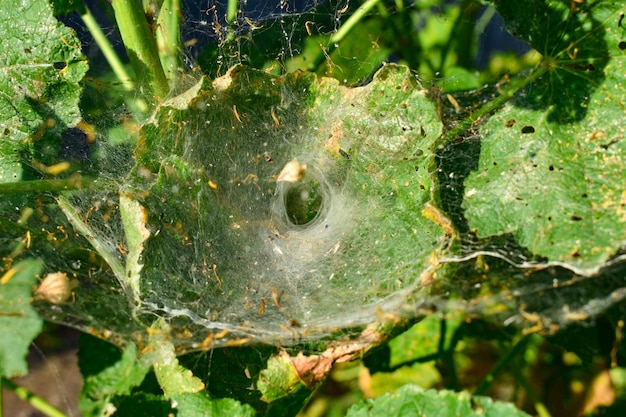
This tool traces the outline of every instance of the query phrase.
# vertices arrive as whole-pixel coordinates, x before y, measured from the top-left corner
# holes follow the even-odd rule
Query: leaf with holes
[[[514,33],[531,43],[543,56],[543,61],[529,76],[526,86],[518,91],[514,98],[480,127],[482,137],[479,167],[466,181],[464,206],[470,227],[481,237],[510,233],[533,253],[585,275],[593,274],[610,260],[626,242],[626,174],[623,163],[626,157],[626,124],[622,121],[626,103],[626,52],[623,47],[626,30],[618,24],[624,7],[617,2],[589,1],[571,8],[562,3],[533,1],[528,3],[502,2],[499,8]],[[534,21],[548,23],[539,25],[525,24]]]
[[[20,144],[31,135],[43,133],[43,129],[63,129],[74,126],[81,118],[78,105],[81,89],[78,83],[87,71],[87,62],[81,51],[80,43],[73,30],[64,26],[54,18],[49,2],[42,0],[5,0],[0,3],[0,39],[2,39],[3,51],[0,57],[0,135],[15,144]]]

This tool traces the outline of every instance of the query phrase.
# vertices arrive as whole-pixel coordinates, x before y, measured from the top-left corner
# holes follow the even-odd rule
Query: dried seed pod
[[[54,272],[46,275],[41,283],[35,292],[35,300],[45,300],[53,304],[62,304],[69,298],[77,284],[78,283],[67,278],[67,274],[62,272]]]

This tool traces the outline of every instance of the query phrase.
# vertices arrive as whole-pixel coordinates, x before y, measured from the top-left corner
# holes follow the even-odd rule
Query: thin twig
[[[35,408],[50,417],[67,417],[67,415],[53,406],[44,399],[31,392],[25,388],[14,383],[6,378],[0,377],[0,384],[12,391],[21,399],[28,402]],[[0,407],[0,417],[2,416],[1,411]]]

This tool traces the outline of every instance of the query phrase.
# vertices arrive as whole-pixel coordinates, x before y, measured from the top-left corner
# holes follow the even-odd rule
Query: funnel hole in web
[[[324,180],[317,175],[312,175],[299,182],[293,183],[287,183],[284,185],[281,211],[282,211],[282,216],[290,226],[303,227],[307,228],[315,225],[322,218],[327,206],[330,192]]]
[[[324,205],[324,199],[322,185],[316,179],[312,179],[288,185],[284,194],[284,214],[290,224],[297,226],[304,226],[311,225],[319,217]]]

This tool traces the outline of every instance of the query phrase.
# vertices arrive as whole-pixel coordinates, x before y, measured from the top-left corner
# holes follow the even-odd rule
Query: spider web
[[[375,77],[369,60],[356,61],[362,87],[348,88],[335,81],[301,73],[280,76],[313,44],[326,63],[320,75],[330,72],[335,45],[330,42],[352,5],[345,2],[282,4],[263,6],[242,3],[233,24],[226,23],[223,3],[190,3],[184,6],[188,67],[200,66],[209,77],[191,71],[186,90],[168,100],[144,123],[131,123],[138,143],[101,141],[90,163],[99,176],[98,186],[58,199],[65,212],[56,214],[46,233],[63,242],[65,257],[50,259],[49,270],[70,270],[78,282],[72,301],[58,306],[40,302],[40,310],[49,320],[64,322],[120,344],[145,341],[147,329],[156,318],[164,318],[172,328],[171,337],[180,352],[251,343],[290,345],[353,338],[373,323],[381,335],[387,328],[437,312],[483,317],[530,331],[554,331],[571,323],[592,318],[621,303],[625,294],[619,280],[623,269],[619,253],[598,268],[584,270],[569,261],[554,261],[533,253],[508,232],[482,238],[469,226],[465,212],[466,180],[478,167],[483,132],[475,126],[441,145],[442,131],[451,129],[467,114],[455,114],[477,103],[498,99],[497,87],[480,90],[450,98],[423,86],[413,74],[393,65],[384,66]],[[294,162],[296,180],[278,180]],[[55,203],[45,197],[39,203],[45,210]],[[118,119],[129,113],[116,107],[112,112]],[[234,64],[248,64],[262,71],[248,69]],[[338,48],[341,56],[350,58],[350,53]],[[78,234],[89,238],[91,250]]]
[[[72,224],[56,228],[68,248],[85,246],[75,234],[65,232],[72,228],[90,239],[94,251],[70,250],[74,290],[71,301],[44,311],[49,319],[69,324],[120,344],[131,338],[139,342],[154,317],[165,317],[174,330],[180,351],[244,343],[291,344],[320,339],[333,332],[357,333],[386,310],[396,312],[400,302],[414,291],[421,274],[432,266],[426,260],[444,244],[439,226],[423,218],[425,233],[432,234],[422,248],[424,260],[417,260],[408,252],[401,256],[391,241],[403,246],[418,237],[405,218],[384,219],[382,212],[399,198],[395,176],[405,177],[420,167],[420,189],[401,198],[400,213],[427,201],[430,177],[421,156],[428,152],[429,144],[420,145],[425,149],[405,149],[402,144],[419,124],[419,134],[431,141],[438,136],[434,105],[429,103],[413,75],[392,69],[375,85],[353,92],[326,80],[272,78],[268,75],[242,70],[217,79],[212,86],[196,76],[197,84],[165,104],[148,122],[141,125],[140,141],[150,141],[146,150],[134,150],[134,158],[142,161],[129,176],[119,177],[131,165],[132,143],[115,139],[116,121],[128,116],[126,109],[114,108],[98,127],[109,134],[109,141],[99,141],[88,164],[99,177],[95,191],[80,191],[57,200]],[[199,35],[204,36],[225,60],[217,60],[216,74],[234,63],[251,63],[250,57],[241,51],[252,31],[257,47],[265,32],[282,34],[276,45],[266,48],[264,59],[283,63],[299,52],[293,34],[303,32],[295,27],[310,21],[317,32],[333,32],[349,5],[324,4],[330,11],[307,13],[312,4],[283,4],[261,9],[242,4],[236,22],[227,28],[221,4],[208,4],[194,11],[195,3],[185,6],[185,24],[197,27],[200,32],[189,31],[187,57],[194,57]],[[406,112],[375,115],[391,131],[399,131],[394,143],[360,143],[346,133],[365,135],[371,128],[368,114],[374,112],[358,99],[371,100],[372,90],[380,92],[392,79],[406,84],[405,95],[389,98],[403,102],[415,96],[424,102],[425,114],[417,119]],[[330,111],[308,110],[305,103],[317,94],[318,87],[332,95],[355,97],[332,105],[355,123],[346,124]],[[306,167],[306,181],[294,184],[276,179],[291,159]],[[319,206],[302,217],[299,213],[311,194],[318,194]],[[366,171],[378,168],[387,184],[369,185]],[[133,244],[131,234],[144,228],[151,237]],[[394,155],[405,155],[401,169],[385,165]],[[253,95],[273,95],[271,102],[247,103]],[[339,318],[335,312],[357,300],[350,313]],[[68,270],[67,265],[54,260],[49,263],[50,270]],[[126,210],[120,194],[140,203]],[[146,225],[129,211],[145,210]],[[226,92],[202,99],[209,91],[225,88]],[[360,196],[366,188],[373,194],[366,201]],[[368,233],[378,235],[377,241],[367,238]]]
[[[179,339],[181,349],[196,349],[248,342],[289,344],[318,339],[331,332],[362,328],[388,312],[401,320],[404,300],[416,291],[422,274],[430,268],[431,252],[443,249],[446,240],[440,227],[426,218],[412,219],[413,207],[423,205],[430,197],[430,175],[427,169],[429,143],[438,137],[435,107],[420,88],[410,72],[390,65],[368,86],[350,90],[329,79],[321,80],[303,74],[279,78],[238,67],[209,85],[203,80],[187,95],[166,102],[142,129],[143,145],[136,153],[137,164],[129,178],[108,192],[76,193],[68,202],[60,201],[74,228],[91,237],[92,244],[112,269],[106,282],[119,281],[127,305],[106,305],[119,311],[101,310],[102,315],[119,323],[124,311],[134,319],[125,322],[132,328],[137,321],[149,323],[155,315],[166,317],[176,331],[184,329],[188,339]],[[304,179],[280,180],[294,163],[303,172]],[[393,109],[410,101],[424,108],[419,115]],[[94,288],[76,288],[76,300],[93,298]],[[376,101],[388,95],[389,110],[380,112]],[[388,93],[390,84],[405,83],[404,91]],[[310,109],[303,105],[312,99],[323,103]],[[132,243],[137,230],[150,235]],[[422,138],[420,142],[409,141],[417,129]],[[72,310],[85,307],[78,302],[63,309]]]

